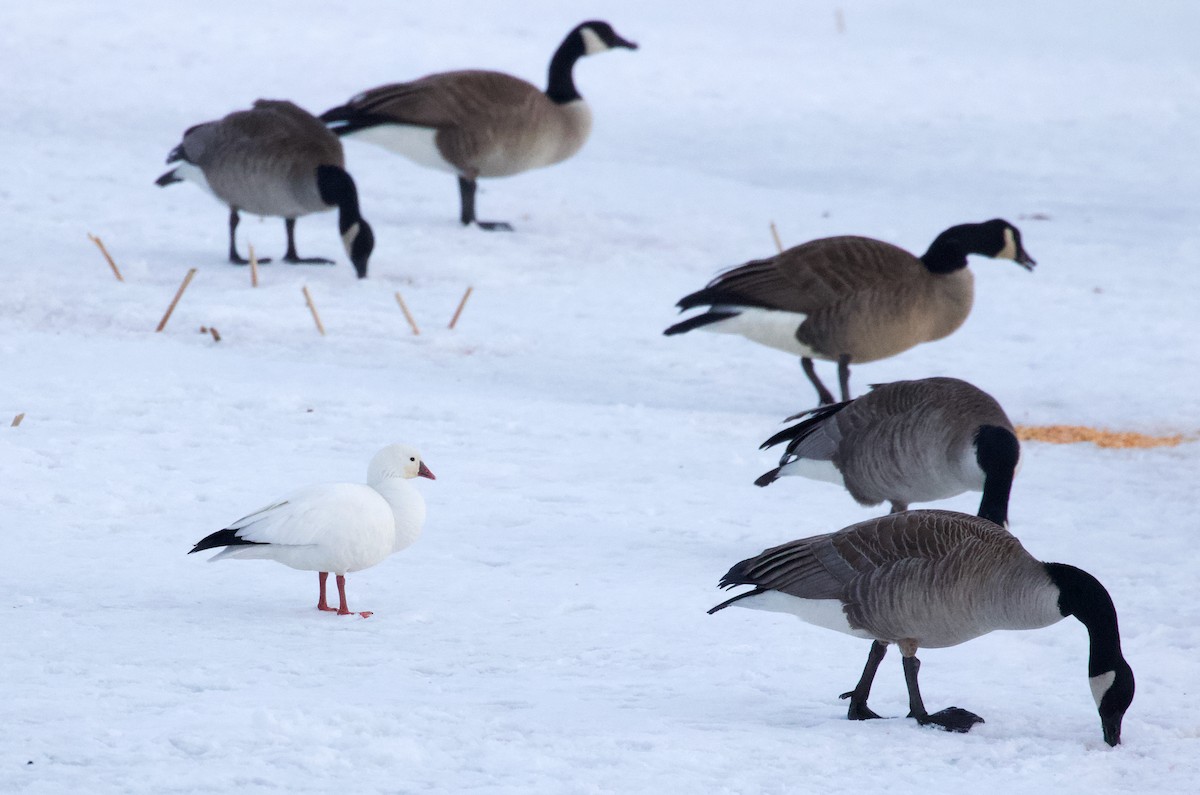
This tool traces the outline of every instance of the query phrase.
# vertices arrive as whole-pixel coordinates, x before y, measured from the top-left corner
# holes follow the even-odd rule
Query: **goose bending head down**
[[[1122,654],[1116,609],[1108,592],[1095,577],[1070,565],[1037,561],[1007,530],[985,519],[960,513],[928,510],[893,514],[862,522],[833,533],[797,540],[768,550],[733,566],[719,583],[724,588],[747,584],[754,587],[710,609],[710,614],[732,605],[792,614],[809,623],[874,641],[861,677],[855,688],[841,696],[849,699],[848,717],[853,720],[879,718],[866,704],[875,674],[890,642],[901,648],[911,716],[921,724],[964,733],[983,718],[955,706],[930,714],[925,708],[918,684],[917,649],[954,646],[993,631],[1038,629],[1072,615],[1086,626],[1090,640],[1088,675],[1105,742],[1112,747],[1120,743],[1123,717],[1134,697],[1134,674]]]
[[[770,437],[760,449],[787,442],[780,464],[754,481],[764,487],[783,476],[796,475],[840,484],[863,506],[889,501],[893,512],[906,511],[910,503],[945,499],[967,491],[984,491],[978,515],[1007,527],[1009,496],[1020,458],[1020,445],[1010,420],[992,396],[963,380],[937,377],[877,385],[869,392],[853,400],[819,408],[788,418],[804,420]]]
[[[820,405],[833,403],[833,396],[815,373],[814,358],[837,362],[842,401],[850,400],[849,365],[892,357],[918,344],[943,338],[962,326],[973,304],[973,276],[966,266],[969,254],[1012,260],[1031,271],[1036,263],[1023,247],[1019,230],[1003,219],[954,226],[939,234],[921,258],[889,243],[865,237],[849,236],[813,240],[769,258],[750,262],[720,274],[703,289],[685,296],[676,304],[682,311],[705,305],[708,309],[664,330],[669,336],[697,329],[738,335],[800,357],[803,370],[817,391]]]
[[[361,215],[355,182],[346,171],[341,142],[315,117],[289,101],[257,100],[250,110],[233,112],[224,118],[190,127],[167,158],[167,164],[179,163],[155,181],[161,187],[185,180],[196,182],[229,207],[229,260],[237,265],[248,262],[237,253],[236,234],[241,212],[284,218],[288,244],[283,260],[293,264],[332,264],[331,259],[298,257],[293,232],[297,216],[339,208],[339,230],[344,246],[359,278],[365,278],[374,243],[373,230]],[[270,258],[257,258],[260,263],[270,262]]]
[[[408,445],[394,444],[379,451],[369,463],[367,484],[337,483],[310,486],[274,502],[201,539],[189,553],[222,547],[209,561],[233,558],[274,560],[295,569],[319,572],[319,610],[334,611],[327,603],[326,583],[329,572],[335,573],[339,596],[338,615],[350,615],[345,589],[345,574],[371,567],[415,542],[421,531],[427,511],[421,493],[409,482],[416,477],[435,478],[416,450]],[[370,611],[357,613],[365,618],[371,615]]]
[[[617,34],[609,23],[596,20],[581,23],[567,34],[550,61],[548,83],[545,92],[517,77],[496,71],[468,70],[435,73],[410,82],[389,84],[362,92],[343,105],[328,110],[320,117],[337,135],[369,141],[404,156],[422,166],[457,174],[462,225],[474,224],[485,230],[512,230],[510,223],[478,220],[474,211],[477,179],[508,176],[561,162],[579,151],[589,136],[592,120],[590,109],[576,88],[572,68],[580,58],[616,48],[637,49],[637,45]]]

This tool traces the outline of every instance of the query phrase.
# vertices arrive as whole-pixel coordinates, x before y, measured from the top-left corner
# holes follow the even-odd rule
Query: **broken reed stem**
[[[776,225],[774,221],[770,221],[770,229],[775,243],[777,247],[778,252],[782,253],[784,249]]]
[[[26,415],[24,412],[20,412],[13,419],[11,423],[11,427],[16,427],[20,425]]]
[[[449,324],[448,328],[453,330],[460,316],[467,301],[473,290],[473,286],[468,286]]]
[[[88,232],[88,236],[99,249],[109,265],[118,281],[124,282],[123,277],[113,259],[108,252],[101,239],[94,235]]]
[[[399,291],[396,290],[395,297],[405,317],[411,328],[414,335],[419,335],[420,333],[419,329],[414,319],[406,305]]]
[[[187,287],[198,270],[192,267],[188,272],[162,318],[157,327],[155,332],[161,332],[165,327],[176,306]]]
[[[251,287],[258,287],[258,261],[252,244],[249,244],[249,260],[251,279]]]
[[[209,327],[208,331],[211,335],[215,343],[221,341],[221,337],[218,331],[215,327]]]
[[[322,336],[327,335],[314,302],[306,285],[302,287],[303,293],[314,320],[316,327]]]

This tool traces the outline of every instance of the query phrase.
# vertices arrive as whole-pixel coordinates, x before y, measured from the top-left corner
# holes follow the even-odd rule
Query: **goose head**
[[[582,23],[575,28],[571,35],[578,36],[582,42],[584,55],[592,55],[615,48],[638,49],[638,45],[617,34],[609,23],[602,21],[594,20]]]
[[[967,255],[976,254],[998,259],[1010,259],[1031,272],[1037,263],[1022,246],[1020,230],[1003,219],[994,219],[986,222],[962,224],[947,229],[934,240],[929,249],[921,258],[928,268],[935,273],[949,273],[966,266]]]
[[[391,479],[411,479],[417,477],[436,478],[422,460],[419,452],[411,446],[400,444],[392,444],[382,449],[373,457],[368,469],[368,484],[375,485]]]
[[[1110,746],[1119,745],[1123,717],[1132,702],[1135,691],[1135,682],[1131,667],[1121,658],[1112,670],[1089,678],[1089,682],[1100,716],[1104,740]]]
[[[990,239],[993,254],[986,251],[977,252],[997,259],[1009,259],[1028,270],[1032,271],[1037,262],[1024,250],[1021,240],[1021,233],[1015,226],[1002,219],[994,219],[981,225],[981,233]]]
[[[368,262],[373,250],[375,241],[372,228],[361,216],[358,221],[352,223],[350,227],[342,233],[343,243],[348,256],[354,266],[357,276],[361,279],[367,277]]]

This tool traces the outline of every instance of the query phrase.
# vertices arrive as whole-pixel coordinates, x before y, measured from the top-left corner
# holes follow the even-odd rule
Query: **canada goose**
[[[681,311],[707,304],[707,311],[667,328],[664,333],[671,336],[699,328],[717,332],[740,334],[752,340],[800,356],[802,367],[817,391],[821,405],[832,403],[834,398],[815,373],[813,358],[837,361],[842,400],[849,400],[849,365],[891,357],[920,343],[947,336],[964,323],[973,303],[973,276],[966,266],[969,253],[1012,260],[1031,271],[1036,263],[1023,248],[1019,230],[1001,218],[985,222],[956,225],[939,234],[920,259],[892,244],[864,237],[846,236],[813,240],[769,258],[750,262],[720,274],[703,289],[683,297],[677,304]]]
[[[1122,719],[1134,696],[1134,676],[1122,654],[1116,612],[1108,592],[1092,575],[1070,565],[1039,562],[1005,529],[983,518],[947,511],[921,510],[870,519],[836,532],[789,542],[734,565],[719,583],[723,588],[749,584],[755,587],[712,608],[710,614],[733,605],[793,614],[806,622],[874,641],[857,687],[840,697],[850,699],[848,718],[855,721],[880,717],[866,706],[871,684],[889,643],[900,645],[912,716],[922,725],[931,725],[964,733],[983,718],[955,706],[929,715],[919,692],[917,649],[951,647],[996,630],[1038,629],[1073,615],[1087,627],[1090,636],[1089,683],[1099,711],[1105,743],[1119,744]]]
[[[461,224],[475,224],[486,230],[512,230],[507,222],[479,221],[475,214],[476,180],[481,177],[503,177],[560,162],[580,151],[591,130],[591,111],[575,87],[572,72],[577,59],[615,48],[637,49],[637,45],[619,36],[607,22],[587,21],[575,27],[563,41],[550,61],[548,86],[544,93],[524,80],[496,71],[468,70],[437,73],[410,82],[385,85],[358,94],[346,104],[326,111],[321,117],[338,136],[351,136],[375,143],[425,166],[457,174],[461,201]]]
[[[417,451],[406,445],[394,444],[380,450],[369,463],[367,484],[337,483],[309,486],[270,504],[197,542],[189,554],[224,546],[209,562],[233,558],[274,560],[292,568],[319,572],[319,610],[332,611],[326,600],[326,583],[329,572],[335,572],[340,601],[337,614],[350,615],[345,592],[345,574],[374,566],[393,553],[408,547],[418,538],[427,512],[422,495],[408,480],[419,476],[435,479]],[[364,618],[372,615],[370,611],[358,613]]]
[[[341,143],[318,119],[289,101],[259,100],[249,110],[234,112],[220,120],[193,126],[184,133],[183,141],[170,152],[166,162],[180,164],[159,177],[155,183],[163,187],[186,179],[196,182],[230,207],[229,232],[229,260],[236,264],[247,264],[237,253],[235,238],[240,209],[261,216],[284,217],[287,235],[286,262],[332,264],[331,259],[298,257],[295,247],[294,228],[296,217],[339,207],[339,229],[346,250],[360,279],[367,275],[368,260],[374,246],[373,230],[360,215],[357,191],[352,177],[344,170],[344,156]],[[259,258],[258,262],[270,262],[269,258]]]
[[[857,399],[818,408],[788,419],[807,418],[767,439],[760,450],[788,441],[780,466],[759,477],[754,483],[765,487],[783,475],[796,475],[842,484],[861,505],[874,505],[890,500],[892,513],[907,510],[909,503],[944,499],[972,489],[984,491],[978,515],[1001,525],[1007,525],[1007,507],[1020,449],[1012,424],[999,404],[987,393],[960,379],[938,377],[878,385]]]

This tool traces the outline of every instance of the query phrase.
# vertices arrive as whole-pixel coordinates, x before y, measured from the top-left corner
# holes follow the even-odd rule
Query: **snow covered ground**
[[[868,644],[777,616],[741,610],[706,616],[727,566],[766,547],[873,516],[834,486],[792,478],[762,490],[751,483],[777,459],[756,446],[813,396],[794,359],[737,338],[700,334],[664,339],[676,300],[722,268],[771,253],[770,220],[788,244],[842,232],[876,236],[920,252],[947,225],[1002,216],[1019,225],[1038,271],[977,259],[977,306],[951,338],[854,371],[852,385],[939,374],[961,376],[994,393],[1016,421],[1194,435],[1200,427],[1199,230],[1200,6],[1188,2],[830,3],[425,3],[214,0],[185,7],[142,0],[103,4],[62,1],[9,7],[0,30],[3,251],[0,327],[0,556],[7,569],[0,680],[5,702],[0,792],[324,792],[753,793],[907,791],[1195,792],[1200,786],[1198,535],[1200,443],[1141,451],[1028,444],[1011,505],[1013,529],[1035,555],[1087,568],[1112,590],[1138,688],[1118,749],[1105,747],[1086,681],[1086,630],[1072,619],[1034,633],[1000,633],[921,657],[929,706],[963,705],[988,719],[967,736],[919,730],[906,719],[851,724],[837,696],[857,680]],[[258,290],[224,260],[226,210],[193,186],[153,186],[183,129],[270,96],[320,111],[376,84],[461,66],[502,69],[542,84],[550,53],[572,24],[602,17],[642,47],[582,61],[575,79],[595,112],[594,136],[579,156],[555,168],[481,185],[479,215],[514,222],[515,235],[459,228],[454,180],[354,141],[346,153],[378,242],[369,280],[355,281],[329,214],[299,221],[300,253],[338,256],[336,268],[265,265]],[[420,483],[430,508],[425,536],[410,550],[350,579],[351,606],[377,611],[368,621],[315,612],[315,576],[263,562],[208,564],[186,553],[194,541],[299,484],[362,479],[370,455],[392,440],[417,444],[439,480]],[[883,715],[905,714],[904,684],[895,653],[883,662],[871,703]],[[283,253],[283,223],[246,218],[240,232],[264,257]],[[163,334],[152,331],[188,268],[200,269]],[[117,283],[86,234],[101,235],[127,277]],[[424,332],[411,336],[392,296],[401,289]],[[317,336],[300,293],[309,286],[329,333]],[[455,331],[444,328],[466,286],[475,290]],[[939,504],[973,512],[977,494]]]

